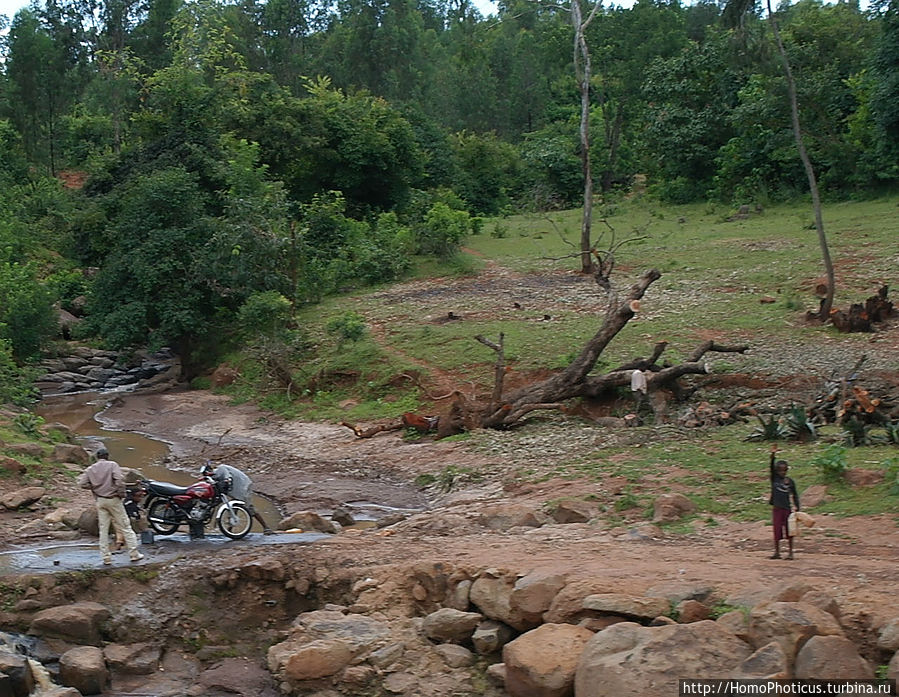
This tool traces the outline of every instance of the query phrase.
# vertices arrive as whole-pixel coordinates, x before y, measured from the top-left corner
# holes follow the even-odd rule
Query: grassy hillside
[[[441,275],[432,266],[404,284],[336,297],[303,312],[300,319],[311,348],[294,375],[304,392],[268,391],[261,402],[289,416],[357,422],[397,416],[408,409],[438,414],[448,404],[427,399],[454,387],[475,395],[491,387],[494,354],[472,338],[479,333],[495,339],[503,332],[512,383],[565,366],[602,321],[607,296],[593,281],[577,274],[576,242],[580,223],[577,210],[539,217],[523,216],[488,221],[481,235],[468,239],[464,256]],[[749,354],[711,356],[712,371],[784,378],[801,371],[813,387],[833,371],[846,372],[861,353],[871,353],[870,367],[895,373],[899,362],[888,346],[896,341],[896,329],[874,335],[840,335],[832,328],[805,324],[805,311],[817,307],[812,291],[823,270],[809,206],[799,204],[778,206],[732,220],[735,211],[709,206],[659,207],[639,199],[598,209],[595,230],[604,234],[597,247],[618,245],[614,284],[622,290],[647,268],[657,268],[664,274],[647,292],[639,314],[612,343],[597,368],[601,370],[649,353],[656,341],[669,340],[668,359],[677,362],[707,338],[751,345]],[[767,444],[744,441],[758,424],[750,421],[708,431],[638,429],[641,433],[587,447],[577,440],[542,457],[515,462],[516,439],[546,428],[547,438],[563,440],[561,416],[543,415],[521,433],[473,433],[465,438],[486,453],[500,453],[496,471],[479,473],[531,481],[556,476],[600,480],[612,476],[624,476],[629,484],[609,504],[610,515],[642,515],[652,496],[662,490],[691,490],[704,515],[728,514],[747,519],[765,518]],[[824,215],[837,273],[836,308],[863,300],[884,283],[896,284],[899,267],[899,198],[827,205]],[[899,452],[893,445],[834,450],[840,431],[828,426],[817,444],[783,444],[801,487],[827,482],[833,498],[819,510],[839,514],[897,512],[896,477]],[[885,483],[864,490],[829,481],[823,463],[836,459],[846,466],[885,470]],[[256,397],[258,365],[242,362],[243,379],[229,389],[238,398]],[[361,339],[340,341],[332,325],[353,315],[363,318],[367,329]],[[401,375],[419,376],[427,391]],[[591,424],[570,426],[603,433]]]

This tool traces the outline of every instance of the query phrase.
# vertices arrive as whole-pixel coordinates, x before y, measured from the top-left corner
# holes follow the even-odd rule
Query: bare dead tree
[[[591,60],[585,32],[601,5],[601,0],[595,2],[586,18],[584,18],[580,0],[569,0],[571,22],[574,33],[573,55],[575,74],[578,84],[581,102],[579,135],[580,139],[580,153],[584,183],[580,252],[582,273],[588,274],[593,272],[593,258],[591,254],[592,242],[592,212],[593,186],[590,159],[590,94]]]
[[[809,315],[821,322],[829,321],[835,291],[835,273],[824,228],[821,202],[814,168],[805,147],[803,132],[800,123],[796,83],[788,56],[781,35],[779,25],[770,0],[766,0],[768,19],[782,63],[789,97],[792,129],[798,153],[806,174],[812,200],[816,230],[827,282],[827,286],[818,311]],[[747,15],[755,5],[755,0],[729,0],[724,9],[725,20],[733,26],[740,26]]]

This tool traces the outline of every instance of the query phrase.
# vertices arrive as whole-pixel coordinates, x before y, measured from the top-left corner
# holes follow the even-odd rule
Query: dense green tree
[[[518,150],[489,133],[483,136],[462,131],[454,137],[454,146],[459,166],[453,188],[461,197],[472,212],[479,215],[495,215],[501,213],[522,191],[521,171],[522,165]]]
[[[659,58],[648,67],[643,85],[643,91],[646,101],[646,129],[642,143],[646,153],[645,170],[653,183],[654,190],[664,199],[676,202],[684,202],[705,198],[717,173],[716,158],[718,152],[735,134],[730,118],[736,104],[740,79],[729,58],[732,47],[728,34],[713,29],[707,31],[703,42],[690,42],[677,54],[669,58]]]
[[[168,38],[171,28],[171,22],[182,5],[184,0],[148,0],[145,14],[140,15],[134,28],[128,38],[128,45],[136,56],[151,70],[155,71],[169,64],[172,58],[171,47]]]
[[[308,84],[308,96],[300,100],[276,91],[265,91],[244,125],[244,132],[261,146],[262,159],[269,166],[270,176],[283,181],[292,200],[307,202],[323,191],[340,191],[344,196],[349,214],[358,217],[373,211],[401,207],[407,200],[411,187],[419,184],[423,175],[421,154],[412,127],[399,111],[382,99],[363,94],[351,95],[331,88],[328,79]]]
[[[675,56],[686,43],[684,13],[679,4],[653,0],[639,0],[631,9],[613,8],[599,16],[589,29],[586,38],[590,45],[594,63],[596,115],[600,122],[595,134],[594,163],[600,189],[606,193],[622,181],[628,182],[636,164],[633,153],[635,139],[643,135],[643,100],[640,89],[646,78],[647,70],[654,60]]]
[[[90,324],[113,348],[147,345],[159,346],[172,345],[184,356],[189,356],[196,340],[208,327],[216,307],[213,291],[208,284],[201,254],[184,252],[202,250],[211,236],[212,222],[205,210],[207,202],[197,177],[182,168],[171,167],[133,178],[120,194],[121,201],[117,216],[112,225],[115,243],[96,279],[89,318]]]
[[[408,101],[423,101],[430,89],[432,73],[437,67],[429,55],[435,48],[434,33],[425,31],[423,18],[414,0],[343,0],[338,4],[341,20],[331,24],[313,66],[317,73],[329,75],[336,87],[350,91],[365,90],[394,102]]]
[[[0,344],[7,345],[13,358],[19,362],[36,358],[45,342],[56,334],[57,330],[55,314],[52,307],[52,298],[42,283],[37,279],[36,264],[23,264],[10,259],[10,249],[0,249]]]
[[[878,165],[876,175],[877,180],[894,182],[899,180],[899,0],[890,0],[884,3],[884,10],[882,14],[880,35],[877,40],[872,69],[872,90],[870,104],[871,113],[876,127],[876,147]]]
[[[59,133],[59,122],[65,110],[65,96],[66,74],[62,49],[46,29],[42,26],[38,16],[29,10],[22,10],[16,16],[9,31],[6,73],[8,78],[10,114],[18,130],[23,136],[23,144],[30,160],[41,165],[48,171],[55,173],[58,164],[56,159]]]

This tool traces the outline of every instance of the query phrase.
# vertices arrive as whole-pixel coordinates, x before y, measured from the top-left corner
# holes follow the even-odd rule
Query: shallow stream
[[[49,423],[62,423],[73,431],[76,437],[89,452],[94,452],[102,442],[110,452],[110,458],[118,462],[121,466],[137,470],[147,479],[165,481],[184,486],[199,480],[198,473],[167,468],[165,458],[170,452],[170,445],[164,441],[138,432],[111,430],[104,428],[102,414],[113,395],[94,393],[79,393],[75,394],[45,397],[35,411]],[[274,526],[281,518],[281,514],[272,502],[260,496],[254,496],[252,502],[255,508],[270,525]],[[260,531],[258,523],[254,523],[254,531]]]

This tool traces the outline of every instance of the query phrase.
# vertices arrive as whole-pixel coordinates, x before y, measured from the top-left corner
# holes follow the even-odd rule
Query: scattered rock
[[[59,680],[62,685],[75,688],[83,695],[97,695],[103,692],[109,681],[109,673],[106,667],[102,650],[95,646],[79,646],[65,652],[59,659]]]
[[[883,482],[885,474],[883,470],[871,470],[856,468],[846,470],[844,478],[846,482],[852,486],[861,487],[867,487],[874,486]]]
[[[460,643],[470,640],[473,632],[483,619],[481,613],[465,612],[451,608],[442,608],[425,616],[422,626],[422,630],[426,637],[432,640],[443,643]]]
[[[585,628],[564,624],[544,624],[506,644],[503,649],[503,662],[505,666],[505,687],[510,697],[566,697],[570,695],[579,658],[588,641],[595,635]]]
[[[572,499],[567,499],[557,503],[552,509],[550,515],[554,521],[561,524],[580,523],[588,522],[596,515],[597,511],[596,504],[592,504],[582,500]]]
[[[654,510],[652,522],[655,523],[676,521],[685,516],[694,513],[697,509],[696,504],[684,495],[677,493],[667,493],[660,496],[655,500],[653,506]]]
[[[305,530],[313,530],[324,533],[331,534],[336,534],[338,530],[331,521],[326,519],[317,513],[311,511],[295,512],[278,523],[278,529],[283,530],[288,530],[298,528]]]
[[[812,485],[805,489],[802,493],[800,498],[803,509],[814,508],[829,500],[829,497],[826,485]]]
[[[14,510],[24,508],[38,502],[46,493],[46,488],[38,486],[31,486],[18,489],[3,495],[0,499],[0,505],[10,510]]]
[[[0,695],[8,695],[15,696],[32,694],[35,684],[31,669],[24,656],[7,649],[0,647]]]
[[[709,607],[695,600],[690,599],[682,601],[676,605],[675,609],[680,622],[685,624],[704,620],[709,618],[711,611]]]

